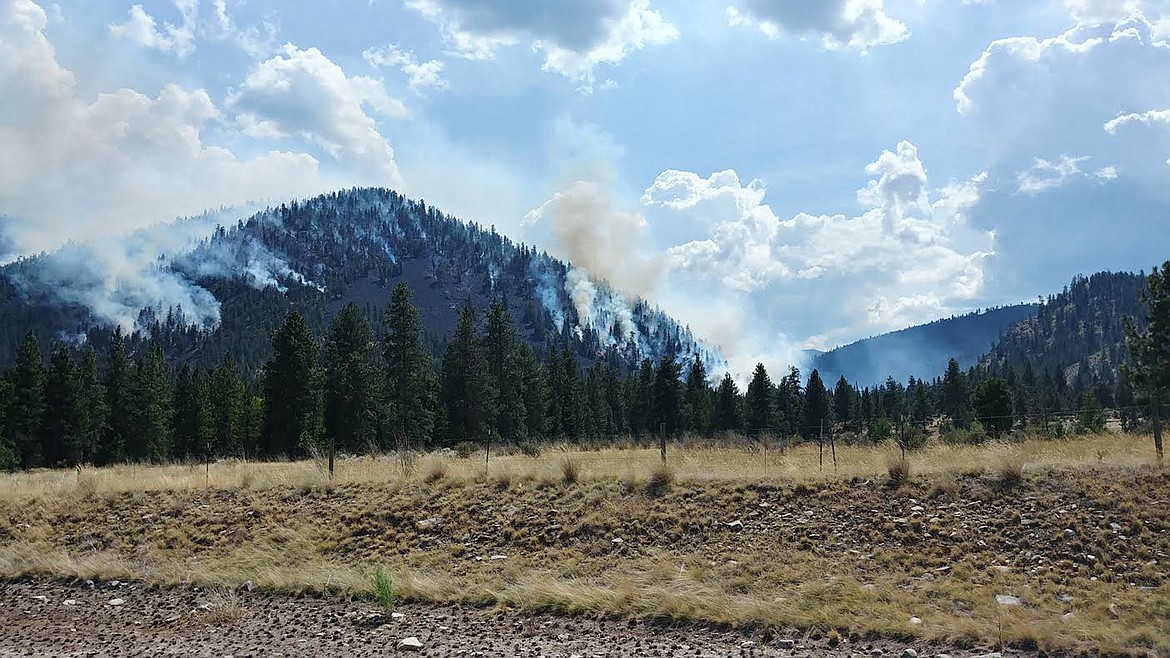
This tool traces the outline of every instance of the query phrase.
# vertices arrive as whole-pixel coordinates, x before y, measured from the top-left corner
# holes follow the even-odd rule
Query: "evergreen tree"
[[[20,456],[22,468],[38,467],[44,465],[44,453],[42,447],[42,424],[45,407],[45,375],[42,355],[36,335],[30,331],[24,338],[18,350],[16,363],[10,376],[13,390],[12,399],[7,416],[8,434]]]
[[[1091,392],[1087,391],[1083,393],[1077,414],[1076,427],[1079,433],[1099,433],[1105,431],[1106,421],[1104,411],[1097,397]]]
[[[919,380],[914,388],[911,415],[925,432],[927,421],[933,413],[930,393],[925,382]]]
[[[6,379],[0,378],[0,471],[9,471],[17,469],[20,465],[20,456],[16,446],[10,437],[7,428],[7,418],[14,401],[13,385]]]
[[[374,338],[366,318],[356,304],[350,303],[342,308],[331,324],[324,349],[324,430],[326,440],[333,441],[336,449],[353,452],[365,448],[374,442],[376,437],[378,405],[375,384],[375,371],[373,366]]]
[[[1161,267],[1155,267],[1149,275],[1146,289],[1142,292],[1141,297],[1148,309],[1148,324],[1145,331],[1139,331],[1132,318],[1127,318],[1124,332],[1132,364],[1125,369],[1132,386],[1149,396],[1154,416],[1154,437],[1157,459],[1163,459],[1163,447],[1160,421],[1161,407],[1170,392],[1170,261],[1166,261]]]
[[[208,376],[208,387],[215,394],[209,397],[210,401],[211,437],[214,455],[221,456],[247,457],[247,449],[241,429],[242,416],[248,403],[247,387],[231,354],[227,352],[221,362]]]
[[[126,341],[120,327],[115,330],[108,348],[106,360],[105,387],[109,418],[101,444],[97,452],[96,463],[109,464],[125,458],[127,446],[132,429],[134,404],[132,385],[133,370],[127,351]]]
[[[490,438],[496,394],[492,384],[487,361],[475,332],[475,311],[468,302],[461,311],[457,326],[442,361],[441,382],[441,397],[447,416],[447,431],[452,442],[484,440]]]
[[[695,354],[687,374],[686,383],[685,405],[687,412],[686,429],[695,432],[705,432],[710,428],[712,408],[712,401],[707,383],[707,376],[704,364],[698,354]]]
[[[43,446],[45,462],[49,465],[77,465],[84,459],[84,442],[85,420],[80,382],[72,353],[67,346],[61,345],[51,356],[46,382],[43,427],[44,442]]]
[[[847,428],[851,424],[856,406],[855,399],[856,391],[843,376],[840,376],[834,388],[833,399],[834,418],[836,422]]]
[[[966,375],[953,357],[949,362],[942,384],[940,406],[943,413],[947,415],[955,426],[961,428],[968,428],[972,419]]]
[[[391,439],[397,441],[403,439],[430,445],[434,437],[437,380],[435,374],[432,359],[423,342],[421,315],[412,302],[410,289],[401,282],[392,292],[390,305],[383,317],[385,329],[383,356],[386,376],[387,418],[386,432]]]
[[[202,456],[206,453],[211,433],[210,406],[206,381],[199,371],[194,370],[184,363],[175,378],[173,407],[175,411],[173,418],[173,457],[179,460]]]
[[[169,380],[170,372],[161,345],[153,343],[147,353],[136,360],[131,382],[131,416],[130,433],[127,437],[126,456],[133,460],[161,461],[169,458],[171,445],[173,389]]]
[[[544,370],[538,362],[534,353],[528,345],[522,344],[517,351],[518,366],[523,382],[523,388],[526,423],[530,436],[537,437],[547,436],[549,432],[549,394]]]
[[[651,416],[651,431],[655,433],[665,431],[668,436],[676,435],[684,428],[683,408],[683,391],[680,379],[681,369],[678,363],[670,356],[662,359],[656,371],[652,391]]]
[[[108,418],[108,409],[105,386],[101,380],[96,350],[88,342],[82,354],[78,375],[83,416],[82,443],[83,460],[92,462],[96,460],[107,428]]]
[[[652,431],[651,407],[652,395],[655,372],[652,362],[647,358],[642,360],[636,376],[629,377],[629,415],[631,432],[637,435]]]
[[[828,434],[832,432],[832,419],[830,398],[817,369],[812,369],[805,390],[805,411],[803,421],[805,438],[810,438],[820,433],[822,426]]]
[[[790,367],[788,373],[779,383],[776,388],[776,419],[775,423],[781,432],[790,435],[800,433],[804,414],[803,407],[804,403],[800,372],[796,367]]]
[[[739,407],[739,389],[729,373],[722,378],[717,388],[712,419],[713,428],[718,431],[731,431],[738,430],[741,426]]]
[[[272,338],[274,355],[265,366],[262,374],[264,416],[260,440],[262,453],[269,457],[284,455],[296,458],[319,441],[319,403],[316,342],[306,320],[300,313],[292,311]]]
[[[1010,386],[1004,379],[993,377],[982,381],[976,386],[973,397],[974,411],[979,417],[984,427],[993,437],[1010,431],[1013,424],[1014,410]]]
[[[517,344],[516,331],[513,320],[501,301],[491,304],[487,317],[484,341],[484,349],[493,386],[497,392],[497,401],[495,413],[496,431],[502,438],[515,441],[527,438],[526,413],[523,396],[523,381],[519,369],[520,365],[517,358]]]
[[[744,402],[745,408],[745,423],[745,428],[756,433],[773,426],[775,414],[773,386],[765,366],[761,363],[757,363],[747,389]]]

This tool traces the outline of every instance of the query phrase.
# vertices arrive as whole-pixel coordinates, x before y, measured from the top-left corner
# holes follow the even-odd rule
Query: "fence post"
[[[661,460],[664,465],[667,463],[667,454],[666,431],[665,423],[660,423],[660,446]]]
[[[837,467],[837,459],[835,449],[835,432],[831,423],[830,430],[830,444],[832,452],[832,457],[835,471],[836,473]]]
[[[820,422],[820,427],[818,437],[818,443],[819,465],[822,469],[823,467],[823,423],[823,418]]]
[[[211,450],[210,445],[210,441],[205,442],[205,487],[209,489],[210,487],[209,477],[210,455]]]
[[[330,482],[334,479],[335,457],[335,438],[330,436],[330,443],[328,459],[328,474]]]
[[[1153,429],[1156,454],[1159,461],[1163,460],[1163,446],[1160,416],[1160,410],[1161,402],[1156,386],[1151,393]]]
[[[899,446],[901,450],[902,461],[905,462],[906,458],[905,451],[906,440],[905,439],[905,419],[904,415],[900,415],[899,420]]]

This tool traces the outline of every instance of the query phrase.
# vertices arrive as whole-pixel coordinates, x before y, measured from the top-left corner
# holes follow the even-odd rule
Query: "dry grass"
[[[1051,649],[1170,653],[1170,500],[1150,494],[1170,486],[1170,477],[1154,461],[1148,437],[1108,435],[1067,441],[928,447],[907,457],[914,477],[894,490],[884,486],[896,446],[839,447],[837,472],[819,470],[816,445],[769,452],[767,466],[751,448],[670,447],[668,467],[662,467],[657,450],[545,449],[541,457],[496,456],[486,469],[481,460],[429,455],[405,475],[394,457],[339,460],[332,485],[314,462],[254,464],[230,461],[204,466],[131,466],[0,475],[0,576],[34,575],[198,583],[231,592],[245,580],[272,590],[374,594],[370,574],[383,567],[402,600],[504,604],[533,610],[570,611],[857,633],[872,632],[964,643],[994,639]],[[1001,592],[1020,597],[1025,604],[1006,610],[994,602]],[[237,609],[225,593],[218,623],[229,623]],[[1011,488],[1002,487],[1006,463],[1022,476]],[[575,485],[562,486],[571,461]]]
[[[213,586],[204,596],[198,608],[200,612],[198,619],[202,623],[214,625],[227,625],[236,623],[245,618],[248,614],[247,608],[243,605],[237,590],[222,586]]]

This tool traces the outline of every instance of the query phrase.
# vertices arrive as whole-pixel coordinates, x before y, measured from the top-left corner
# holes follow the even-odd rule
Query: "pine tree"
[[[161,461],[170,458],[173,421],[173,390],[170,381],[170,372],[161,345],[153,343],[147,353],[136,360],[131,383],[131,416],[130,433],[127,437],[126,456],[133,460]]]
[[[14,401],[13,387],[7,379],[0,378],[0,471],[9,471],[14,470],[20,466],[20,455],[7,430],[7,418]]]
[[[741,423],[739,409],[739,391],[737,386],[730,374],[725,374],[717,388],[711,426],[717,431],[732,431],[740,429]]]
[[[651,431],[656,434],[663,431],[670,436],[676,435],[684,428],[683,405],[683,390],[681,380],[681,366],[671,357],[664,357],[655,371],[655,377],[652,389],[651,418]]]
[[[1155,450],[1158,459],[1162,459],[1164,455],[1161,428],[1161,405],[1165,403],[1170,392],[1170,261],[1166,261],[1160,268],[1155,267],[1148,277],[1147,287],[1142,293],[1141,298],[1148,308],[1148,324],[1145,331],[1139,331],[1131,318],[1126,319],[1124,332],[1132,363],[1125,370],[1132,385],[1149,396],[1153,413]]]
[[[383,357],[386,379],[387,422],[384,432],[389,439],[395,442],[405,440],[426,445],[432,443],[434,436],[437,384],[432,359],[422,340],[422,321],[418,310],[412,302],[410,289],[401,282],[394,289],[389,307],[383,316],[385,335],[383,342]]]
[[[373,366],[374,336],[358,305],[351,303],[344,306],[332,322],[325,344],[324,373],[325,384],[324,399],[324,427],[326,439],[333,441],[338,450],[357,451],[373,443],[376,437],[378,401],[375,391],[375,372]]]
[[[706,369],[699,355],[695,354],[687,374],[686,383],[685,406],[687,413],[686,429],[695,432],[705,432],[710,429],[712,408],[712,401],[708,387]]]
[[[800,372],[796,367],[790,366],[789,372],[776,387],[776,419],[775,424],[782,433],[791,434],[800,433],[804,414],[803,408],[804,404]]]
[[[521,345],[517,352],[519,368],[523,381],[523,387],[526,422],[530,437],[545,437],[549,432],[549,394],[544,370],[538,362],[532,349],[527,345]]]
[[[487,317],[484,341],[484,350],[493,386],[497,392],[497,402],[495,411],[496,433],[506,440],[520,440],[527,437],[526,410],[523,399],[522,381],[517,360],[517,345],[516,330],[511,317],[502,301],[491,304]]]
[[[856,407],[855,401],[856,391],[842,375],[836,383],[833,394],[833,405],[835,421],[844,427],[848,427],[853,418]]]
[[[652,430],[651,425],[651,401],[655,371],[651,359],[643,359],[636,375],[629,378],[629,404],[630,430],[635,434],[643,434]]]
[[[107,429],[108,419],[108,409],[105,386],[101,380],[96,350],[88,343],[83,352],[78,374],[83,414],[82,444],[83,460],[91,462],[98,458],[98,452]]]
[[[8,435],[19,453],[22,468],[42,467],[44,460],[42,427],[45,405],[45,373],[39,343],[35,334],[29,331],[20,345],[11,378],[13,390],[12,401],[7,414]]]
[[[448,437],[451,442],[490,440],[496,394],[491,381],[488,364],[475,331],[475,311],[468,301],[461,312],[457,325],[442,362],[441,379],[441,399],[446,411]]]
[[[181,460],[204,453],[204,423],[206,414],[196,378],[198,374],[185,363],[180,369],[175,378],[173,407],[175,411],[173,418],[173,458]]]
[[[772,427],[774,423],[775,411],[773,402],[774,398],[773,385],[763,363],[757,363],[745,395],[745,423],[746,429],[756,432]]]
[[[974,411],[979,416],[984,427],[993,437],[1010,431],[1013,424],[1014,410],[1010,387],[1006,381],[997,377],[992,377],[982,381],[976,386],[973,397]]]
[[[209,413],[211,425],[212,454],[219,456],[246,457],[247,453],[240,425],[242,415],[248,402],[247,387],[231,354],[227,352],[221,362],[208,376],[208,388],[215,393],[209,397],[210,404]]]
[[[1087,390],[1082,396],[1076,419],[1076,428],[1079,433],[1099,433],[1105,431],[1106,421],[1104,411],[1097,397]]]
[[[832,432],[831,400],[817,369],[812,369],[805,390],[805,411],[803,421],[804,430],[806,438],[811,438],[820,433],[823,427],[828,433]]]
[[[948,416],[953,424],[959,428],[967,428],[970,424],[972,417],[966,374],[962,370],[956,360],[952,358],[949,362],[942,384],[940,405],[942,412]]]
[[[53,352],[46,380],[44,420],[42,424],[44,440],[44,457],[47,465],[77,465],[84,459],[84,442],[85,420],[80,384],[73,355],[67,346],[62,345]]]
[[[272,338],[273,356],[266,364],[262,374],[264,415],[260,441],[262,455],[269,457],[283,455],[294,458],[303,455],[309,448],[318,444],[320,433],[319,426],[320,404],[317,367],[317,345],[306,319],[298,312],[292,311]]]
[[[134,407],[132,384],[132,367],[127,352],[126,340],[120,327],[115,330],[108,348],[106,360],[105,386],[109,420],[105,427],[105,432],[95,460],[98,464],[108,464],[124,459],[133,423],[132,415]]]

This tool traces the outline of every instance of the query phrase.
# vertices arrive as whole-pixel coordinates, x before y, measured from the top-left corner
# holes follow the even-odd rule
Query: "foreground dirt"
[[[188,588],[163,590],[139,584],[101,583],[93,587],[25,582],[0,584],[0,656],[231,656],[235,658],[270,656],[377,656],[407,653],[431,656],[652,656],[703,657],[900,656],[909,649],[919,656],[949,655],[955,658],[988,654],[988,650],[950,648],[858,638],[835,641],[810,636],[737,632],[693,626],[671,627],[572,617],[555,617],[461,607],[401,606],[389,615],[366,603],[333,598],[307,598],[245,592],[229,593]],[[398,644],[409,636],[420,640],[421,651],[399,650]],[[1021,656],[1034,654],[1010,651],[999,655]]]
[[[981,471],[917,479],[895,488],[881,478],[802,485],[776,481],[684,481],[654,490],[643,477],[577,482],[492,476],[470,481],[445,478],[367,485],[167,491],[38,500],[0,500],[0,574],[135,579],[167,584],[220,582],[232,588],[245,580],[279,590],[349,593],[366,588],[375,569],[390,571],[397,589],[411,598],[440,603],[502,604],[534,611],[580,612],[638,619],[666,618],[854,637],[872,635],[977,648],[1000,643],[1031,650],[1170,655],[1170,472],[1156,467],[1029,473],[1019,482]],[[281,609],[278,600],[260,599],[258,619]]]

